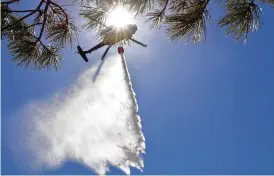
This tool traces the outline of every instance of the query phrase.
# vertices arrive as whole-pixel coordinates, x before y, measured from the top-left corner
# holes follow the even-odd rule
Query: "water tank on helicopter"
[[[118,52],[119,54],[123,54],[124,53],[124,49],[121,45],[119,48],[118,46]]]

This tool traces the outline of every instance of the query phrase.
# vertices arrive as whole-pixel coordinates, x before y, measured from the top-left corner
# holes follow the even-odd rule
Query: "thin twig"
[[[50,0],[50,4],[52,4],[56,6],[62,11],[65,16],[66,20],[66,24],[68,24],[68,18],[67,14],[61,6],[51,1]]]
[[[39,36],[37,40],[39,39],[40,40],[44,31],[45,26],[47,18],[47,12],[49,5],[50,1],[47,1],[44,11],[44,17],[42,25]]]
[[[13,0],[9,1],[1,2],[1,4],[9,5],[10,4],[21,1],[19,0]]]

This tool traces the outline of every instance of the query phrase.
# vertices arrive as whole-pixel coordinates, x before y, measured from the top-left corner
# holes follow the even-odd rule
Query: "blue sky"
[[[274,35],[273,10],[269,7],[264,7],[263,19],[264,25],[259,31],[250,35],[246,45],[240,43],[225,35],[223,29],[219,29],[215,23],[214,18],[208,28],[208,33],[206,42],[197,45],[191,44],[185,46],[184,41],[170,42],[164,31],[148,31],[144,26],[139,30],[137,36],[141,37],[143,41],[150,46],[146,49],[135,45],[125,48],[129,71],[136,94],[146,142],[146,153],[144,157],[145,168],[143,173],[133,169],[131,174],[274,174],[274,111],[273,107],[274,101],[274,72],[273,68],[274,62],[273,44]],[[10,60],[5,47],[5,41],[2,41],[2,104],[2,174],[24,174],[20,169],[20,163],[15,159],[7,141],[12,134],[6,133],[8,121],[22,107],[31,100],[44,98],[58,91],[65,90],[78,76],[84,70],[92,66],[86,63],[75,54],[76,48],[67,48],[64,53],[64,60],[59,71],[40,72],[20,67]],[[65,163],[62,167],[52,171],[43,171],[42,174],[93,174],[90,169],[78,163],[72,161]],[[103,51],[99,51],[89,57],[99,58]],[[110,174],[122,174],[119,170],[112,168]],[[92,41],[87,46],[93,46],[97,41]],[[213,10],[212,16],[219,13]],[[110,52],[115,53],[115,48]],[[17,129],[13,129],[15,134]]]

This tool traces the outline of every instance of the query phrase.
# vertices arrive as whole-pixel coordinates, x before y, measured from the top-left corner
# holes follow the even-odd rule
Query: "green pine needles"
[[[88,30],[98,29],[102,29],[107,17],[108,10],[118,5],[124,5],[128,7],[130,11],[139,16],[146,18],[146,22],[150,23],[150,28],[158,28],[164,25],[171,40],[185,40],[188,42],[198,43],[206,39],[206,29],[210,21],[210,9],[218,7],[225,7],[224,15],[216,22],[220,27],[224,28],[226,35],[230,35],[235,39],[245,43],[249,33],[257,30],[262,26],[261,11],[260,5],[264,4],[268,4],[274,8],[274,0],[71,0],[73,6],[78,6],[78,15],[85,20],[84,28]],[[7,0],[1,2],[1,37],[7,41],[7,47],[12,59],[20,65],[27,67],[31,66],[35,69],[49,69],[53,68],[58,69],[62,60],[61,50],[68,44],[71,44],[76,39],[77,33],[77,29],[65,5],[56,0],[41,0],[35,1],[38,5],[33,9],[18,9],[17,4],[26,2],[26,0]]]

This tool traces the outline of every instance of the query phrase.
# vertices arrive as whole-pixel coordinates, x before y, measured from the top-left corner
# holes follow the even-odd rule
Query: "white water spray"
[[[110,164],[119,168],[127,174],[130,174],[130,167],[135,167],[141,170],[144,166],[141,156],[145,151],[145,139],[141,130],[141,121],[138,115],[138,107],[132,87],[124,56],[120,57],[116,56],[107,59],[99,75],[95,82],[92,81],[92,77],[96,70],[96,66],[82,74],[75,85],[65,93],[60,93],[49,99],[30,103],[24,110],[24,117],[20,126],[20,139],[14,143],[20,142],[21,146],[25,144],[24,151],[28,157],[28,161],[32,168],[58,168],[67,160],[75,160],[84,164],[91,168],[98,174],[105,174],[108,170],[108,165]]]

